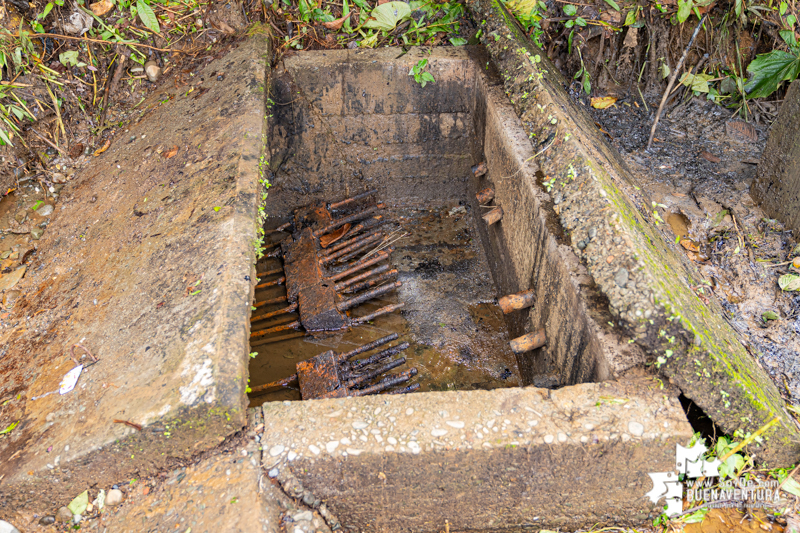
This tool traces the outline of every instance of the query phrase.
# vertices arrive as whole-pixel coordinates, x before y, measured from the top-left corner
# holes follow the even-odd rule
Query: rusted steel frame
[[[495,197],[495,192],[492,187],[488,187],[476,193],[476,199],[480,205],[486,204],[490,201]]]
[[[298,303],[294,303],[284,308],[261,315],[251,317],[250,322],[255,322],[263,320],[284,314],[292,313],[296,311],[298,307]]]
[[[284,388],[294,381],[297,381],[298,377],[297,373],[286,378],[261,385],[251,388],[251,391],[247,394],[253,395],[261,393],[266,392],[270,389],[277,388]]]
[[[292,222],[290,221],[272,230],[269,230],[265,233],[274,233],[281,232],[289,228],[292,224]]]
[[[406,349],[411,345],[407,342],[404,342],[396,346],[391,347],[375,354],[367,358],[361,359],[351,362],[348,371],[355,371],[380,361],[386,358],[398,354]]]
[[[514,353],[519,354],[539,348],[546,344],[545,329],[541,329],[534,333],[530,333],[514,339],[510,341],[510,347]]]
[[[377,189],[373,189],[348,198],[347,198],[338,202],[328,204],[328,209],[337,209],[345,206],[351,203],[362,199],[372,195],[378,192]]]
[[[352,259],[362,252],[364,247],[368,244],[372,244],[378,242],[384,242],[388,239],[386,236],[380,235],[381,239],[372,239],[370,243],[365,244],[338,259],[338,263],[344,263]]]
[[[403,285],[399,280],[394,283],[385,285],[376,288],[353,298],[341,302],[337,304],[337,309],[340,311],[344,311],[350,309],[367,301],[389,292]]]
[[[272,286],[281,285],[286,282],[286,278],[287,277],[283,276],[275,280],[261,284],[258,285],[254,288],[257,290]]]
[[[253,306],[257,308],[262,306],[267,305],[285,302],[287,301],[287,296],[282,296],[278,297],[266,300],[260,302],[256,302]]]
[[[399,334],[393,333],[384,337],[383,337],[344,353],[337,354],[337,359],[338,363],[344,362],[348,359],[376,348],[397,339]]]
[[[348,223],[351,223],[365,218],[378,210],[378,206],[372,206],[366,209],[348,216],[338,219],[332,222],[327,226],[317,230],[314,232],[314,236],[318,237],[336,229]]]
[[[498,304],[501,308],[504,314],[508,314],[516,310],[524,309],[533,306],[535,299],[535,291],[532,289],[529,290],[504,296],[498,300]]]
[[[286,331],[292,329],[296,329],[302,326],[299,320],[290,323],[278,326],[273,327],[263,330],[252,332],[250,336],[251,339],[266,335],[272,333],[277,333],[282,331]]]
[[[364,280],[376,274],[380,274],[387,271],[391,265],[385,264],[363,273],[350,279],[335,285],[335,291],[341,291],[353,284]]]
[[[305,336],[306,332],[297,332],[295,333],[262,339],[255,339],[251,340],[251,347],[260,346],[262,345],[275,343],[296,338]]]
[[[381,308],[370,314],[360,317],[353,319],[350,326],[356,326],[372,320],[378,317],[392,312],[405,306],[405,304],[401,302],[401,303],[394,304]]]
[[[374,228],[366,233],[359,235],[338,243],[325,251],[325,255],[330,255],[340,250],[364,239],[374,234],[382,231],[382,228]]]
[[[420,387],[419,383],[415,383],[409,386],[391,391],[386,392],[385,394],[404,394],[412,392],[418,390]],[[416,370],[415,368],[411,370]]]
[[[339,262],[343,262],[347,260],[350,254],[356,254],[363,248],[383,239],[383,235],[379,233],[375,233],[345,248],[339,250],[321,259],[321,264],[327,264],[339,258]]]
[[[346,389],[357,387],[371,380],[384,373],[404,364],[406,361],[405,357],[401,357],[391,361],[378,368],[374,369],[367,373],[344,382],[343,385]]]
[[[397,276],[399,272],[395,269],[390,271],[376,277],[372,279],[357,284],[345,289],[343,292],[348,293],[356,293],[374,286],[393,278]]]
[[[283,272],[283,268],[279,268],[277,269],[276,269],[264,272],[257,273],[256,276],[260,278],[265,277],[271,275],[278,274]]]
[[[380,252],[368,261],[362,262],[334,275],[331,278],[333,282],[338,281],[363,269],[378,263],[390,257],[390,250],[385,250]]]
[[[377,383],[360,390],[358,389],[350,391],[353,396],[363,396],[378,393],[391,387],[398,384],[403,383],[409,380],[417,374],[417,368],[413,368],[395,375],[391,375],[383,379]]]

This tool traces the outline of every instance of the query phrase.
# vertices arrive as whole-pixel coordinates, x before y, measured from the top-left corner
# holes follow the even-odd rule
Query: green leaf
[[[786,274],[781,276],[778,280],[779,287],[784,291],[795,291],[800,290],[800,276],[795,274]]]
[[[577,8],[576,6],[571,4],[566,4],[563,9],[564,13],[568,16],[575,16],[577,12]]]
[[[421,74],[421,79],[424,81],[433,83],[435,80],[434,76],[429,72],[426,71]]]
[[[583,88],[585,92],[587,95],[591,93],[591,87],[590,76],[587,70],[585,69],[584,68],[583,79]]]
[[[710,509],[704,508],[696,511],[683,517],[681,521],[686,524],[698,523],[702,523]]]
[[[8,134],[6,130],[0,129],[0,145],[6,145],[13,146],[13,144],[8,136]],[[1,435],[4,432],[0,432]]]
[[[569,20],[565,23],[565,27],[568,28],[572,28],[575,24],[575,20]]]
[[[75,515],[83,514],[87,507],[89,502],[88,490],[82,493],[75,498],[71,502],[67,507],[71,512]]]
[[[615,10],[620,12],[620,8],[618,4],[613,0],[605,0],[605,2]]]
[[[788,25],[793,28],[797,22],[797,18],[794,14],[790,14],[786,19]]]
[[[800,57],[781,50],[774,50],[768,53],[759,55],[748,65],[747,69],[752,75],[745,86],[745,90],[750,98],[759,98],[768,96],[778,89],[779,84],[783,81],[796,79],[800,73]]]
[[[670,67],[665,63],[662,63],[660,67],[659,66],[659,71],[661,74],[662,78],[666,78],[670,75],[671,71]]]
[[[702,93],[709,93],[709,88],[708,81],[714,78],[713,76],[708,74],[691,74],[687,72],[681,76],[680,83],[691,89],[692,91]]]
[[[0,435],[10,433],[19,423],[19,421],[13,423],[7,427],[3,430],[0,431]],[[3,133],[1,129],[0,133]]]
[[[743,9],[743,6],[744,0],[736,0],[735,3],[734,9],[735,13],[737,19],[741,17]]]
[[[67,67],[74,66],[81,67],[87,64],[78,61],[78,56],[79,52],[76,50],[69,50],[59,54],[59,60],[61,64]]]
[[[577,17],[575,20],[575,24],[579,26],[585,27],[587,24],[586,20],[585,19],[581,17]]]
[[[783,1],[780,4],[779,8],[779,12],[780,16],[784,16],[788,8],[788,6],[787,2]]]
[[[467,44],[467,40],[463,38],[458,37],[454,37],[449,39],[450,43],[454,46],[462,46]]]
[[[636,21],[636,11],[637,10],[633,9],[627,12],[624,24],[625,26],[629,26],[635,23]]]
[[[375,7],[370,14],[370,18],[363,25],[363,27],[388,31],[394,29],[400,21],[410,18],[411,12],[409,5],[401,1],[391,1]]]
[[[692,0],[678,0],[678,6],[677,19],[679,23],[685,22],[691,14],[691,12],[693,5]]]
[[[776,312],[772,311],[766,311],[760,316],[762,316],[762,320],[765,322],[769,320],[778,320],[779,316]]]
[[[144,25],[155,33],[160,33],[160,26],[155,14],[150,6],[142,0],[137,0],[136,6],[138,15]]]
[[[800,497],[800,484],[791,477],[784,480],[781,489],[793,495]]]

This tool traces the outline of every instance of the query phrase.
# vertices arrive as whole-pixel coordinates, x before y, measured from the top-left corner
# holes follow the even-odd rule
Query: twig
[[[84,41],[103,44],[134,46],[150,49],[161,52],[175,52],[189,54],[189,51],[178,49],[167,49],[159,48],[134,41],[111,41],[99,39],[95,39],[84,37],[77,37],[58,34],[44,33],[32,33],[29,38],[52,37],[50,38]]]
[[[49,140],[40,134],[34,129],[30,127],[30,131],[32,132],[38,137],[45,142],[50,146],[55,149],[63,155],[67,155],[65,151]]]
[[[654,122],[652,126],[646,149],[649,150],[652,144],[656,129],[658,123],[667,99],[678,75],[700,29],[704,23],[708,15],[708,13],[704,14],[694,31],[680,59],[673,72],[656,114]]]
[[[129,421],[125,420],[114,419],[113,422],[127,425],[139,431],[142,431],[142,426]]]
[[[729,457],[736,453],[755,440],[759,436],[774,425],[778,423],[779,419],[777,417],[772,420],[760,428],[748,437],[742,440],[742,442],[721,457],[719,458],[721,462],[725,462]]]

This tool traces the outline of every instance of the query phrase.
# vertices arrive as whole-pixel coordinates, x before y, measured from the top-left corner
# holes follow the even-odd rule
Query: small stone
[[[276,445],[272,447],[269,449],[270,456],[275,457],[279,455],[284,451],[285,447],[282,445]]]
[[[406,415],[410,415],[413,414],[414,410],[413,408],[408,408],[405,412]]]
[[[554,199],[553,201],[555,205],[558,205],[563,202],[563,195],[561,192],[557,192],[554,197]]]
[[[11,524],[3,520],[0,520],[0,533],[20,533],[18,529]]]
[[[277,468],[273,468],[268,471],[268,476],[273,479],[278,477],[279,473],[278,469]]]
[[[624,288],[627,284],[629,276],[628,270],[624,268],[620,268],[614,276],[614,280],[618,287]]]
[[[120,505],[124,501],[124,496],[122,492],[118,489],[113,489],[108,492],[106,497],[105,504],[106,506],[113,507]]]
[[[357,421],[352,423],[353,428],[356,429],[364,429],[368,427],[368,423],[361,421]]]
[[[631,421],[628,425],[628,429],[631,434],[638,437],[642,436],[644,432],[644,427],[640,422]]]
[[[408,448],[415,454],[419,454],[421,450],[420,446],[419,445],[416,441],[411,441],[409,442],[408,443]]]
[[[45,217],[49,216],[54,212],[54,208],[53,205],[47,204],[45,205],[40,207],[36,212],[39,216]]]
[[[435,429],[431,431],[432,436],[436,437],[440,437],[445,435],[449,432],[448,431],[444,429]]]
[[[363,451],[364,450],[348,447],[345,451],[350,455],[356,456],[360,455]]]
[[[615,258],[613,255],[611,255],[607,257],[606,260],[607,263],[610,264],[614,262]]]
[[[146,75],[149,81],[154,83],[158,81],[162,73],[161,69],[155,61],[149,60],[144,65]]]
[[[55,521],[55,516],[51,515],[48,515],[43,517],[39,520],[39,524],[44,526],[53,524],[56,520]]]
[[[297,457],[297,453],[293,451],[290,451],[287,455],[287,457],[288,461],[292,461]]]
[[[544,437],[544,442],[547,444],[551,444],[554,442],[555,438],[553,435],[549,435],[549,434]]]
[[[53,182],[58,184],[62,184],[67,182],[67,178],[65,174],[59,173],[54,173],[52,176],[52,180]]]
[[[321,451],[320,448],[315,445],[311,444],[308,448],[314,455],[319,455]]]
[[[57,522],[64,523],[68,523],[72,521],[73,517],[73,513],[66,507],[60,507],[56,513],[55,518]]]
[[[45,230],[39,227],[33,227],[30,232],[32,239],[37,240],[39,240],[42,236]]]
[[[392,437],[388,437],[387,440],[392,446],[397,445],[398,442],[397,442],[396,438]]]
[[[558,433],[558,438],[559,442],[565,442],[567,439],[567,435],[563,433]]]
[[[597,230],[596,227],[591,227],[588,231],[588,235],[589,239],[593,239],[595,238],[597,234]]]
[[[326,449],[328,453],[333,453],[339,445],[339,441],[331,441],[326,444]]]
[[[305,510],[306,511],[299,512],[293,515],[293,518],[295,522],[304,521],[309,521],[313,520],[313,515],[311,511]]]
[[[451,427],[458,429],[460,429],[465,427],[465,422],[461,421],[446,421],[446,424]]]
[[[585,241],[582,240],[577,243],[577,246],[579,250],[583,250],[585,249],[587,245]]]

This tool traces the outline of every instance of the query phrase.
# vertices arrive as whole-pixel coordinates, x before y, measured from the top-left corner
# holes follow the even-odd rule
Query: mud
[[[731,111],[699,97],[676,103],[661,119],[651,151],[645,150],[652,119],[637,97],[619,99],[615,106],[605,110],[591,109],[592,114],[636,175],[641,189],[636,196],[641,208],[657,211],[664,222],[657,229],[678,253],[686,255],[696,266],[701,276],[691,287],[701,299],[716,298],[722,306],[727,321],[737,333],[739,339],[758,360],[787,400],[794,404],[800,403],[800,363],[795,355],[800,352],[800,297],[780,290],[776,282],[780,275],[795,270],[785,263],[794,257],[796,242],[789,231],[778,221],[769,219],[756,204],[749,192],[766,139],[767,130],[741,121]],[[764,320],[763,315],[770,310],[778,315],[778,320]]]

